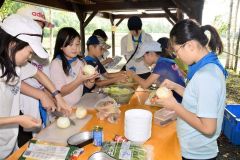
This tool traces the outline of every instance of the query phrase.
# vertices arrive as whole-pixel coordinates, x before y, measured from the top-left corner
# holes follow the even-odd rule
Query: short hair
[[[105,32],[101,29],[96,29],[93,33],[92,35],[99,36],[103,38],[105,42],[106,41],[107,41],[108,38]]]

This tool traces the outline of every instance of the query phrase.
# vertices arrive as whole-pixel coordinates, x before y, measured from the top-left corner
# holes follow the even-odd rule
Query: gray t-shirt
[[[177,120],[177,132],[181,147],[182,156],[189,159],[207,159],[211,158],[216,157],[218,152],[217,139],[219,137],[221,130],[225,105],[226,93],[226,87],[225,78],[222,72],[217,65],[211,63],[206,65],[194,74],[193,78],[188,83],[184,92],[182,103],[185,109],[195,114],[199,117],[206,118],[212,118],[217,119],[217,126],[216,131],[213,136],[209,137],[201,133],[183,120],[179,118]]]
[[[37,68],[32,65],[28,63],[27,64],[21,67],[16,67],[16,71],[20,78],[14,79],[16,80],[9,82],[11,83],[6,84],[5,79],[6,78],[1,78],[0,81],[0,117],[9,117],[19,115],[20,108],[19,105],[20,90],[21,80],[34,76],[37,72]],[[16,141],[18,133],[18,127],[17,123],[12,125],[8,125],[0,126],[0,159],[3,159],[7,157],[13,150],[16,144]],[[0,68],[0,75],[2,75],[2,71]]]

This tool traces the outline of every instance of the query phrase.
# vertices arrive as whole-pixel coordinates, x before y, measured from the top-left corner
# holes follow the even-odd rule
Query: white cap
[[[162,50],[161,46],[158,42],[154,41],[149,41],[151,42],[144,42],[141,46],[139,51],[136,56],[137,59],[142,57],[146,52],[162,52]]]
[[[41,41],[42,37],[42,28],[33,20],[25,16],[22,16],[17,14],[13,14],[3,20],[3,22],[0,22],[0,27],[7,33],[11,35],[16,38],[28,43],[35,53],[41,58],[48,58],[48,53],[43,49]]]
[[[23,16],[26,16],[34,20],[40,21],[46,24],[44,25],[49,28],[53,28],[54,26],[54,25],[46,20],[45,15],[42,9],[39,7],[34,6],[30,5],[26,5],[26,6],[21,8],[17,10],[17,14],[19,14]]]

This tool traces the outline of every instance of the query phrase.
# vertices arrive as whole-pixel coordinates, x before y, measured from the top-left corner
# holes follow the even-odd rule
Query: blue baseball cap
[[[88,38],[90,39],[88,39],[86,44],[88,45],[86,46],[93,45],[99,45],[106,49],[112,48],[111,47],[111,46],[107,44],[106,43],[102,37],[94,35],[93,35]]]

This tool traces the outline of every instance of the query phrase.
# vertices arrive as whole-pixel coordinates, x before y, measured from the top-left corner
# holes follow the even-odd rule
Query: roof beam
[[[62,0],[61,1],[57,0],[14,0],[16,1],[24,3],[30,3],[28,4],[38,5],[42,6],[47,7],[58,9],[61,9],[69,11],[73,11],[71,5],[71,3],[70,2],[66,2],[62,3]]]
[[[93,11],[84,23],[84,29],[95,16],[98,12],[99,11]]]
[[[112,10],[110,11],[119,10],[125,10],[142,9],[165,8],[173,8],[177,6],[171,1],[167,0],[162,0],[160,1],[153,1],[145,2],[141,1],[135,2],[130,1],[128,2],[104,2],[96,4],[94,4],[82,5],[85,12],[92,11],[97,11],[95,10],[103,11],[107,11]]]
[[[135,14],[138,16],[141,18],[158,18],[165,17],[169,17],[169,15],[165,13],[158,13],[156,14]],[[121,14],[119,15],[114,15],[114,18],[117,19],[125,18],[129,18],[134,15],[136,15],[134,14]],[[170,13],[174,16],[176,16],[176,13]]]
[[[171,17],[171,18],[176,24],[177,20],[178,22],[177,15],[176,16],[172,14],[168,8],[164,8],[165,13],[170,17]]]
[[[179,0],[172,0],[177,7],[178,8],[179,8],[188,15],[189,18],[196,19],[201,25],[202,19],[202,13],[204,4],[204,0],[183,0],[185,1]]]

